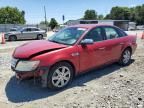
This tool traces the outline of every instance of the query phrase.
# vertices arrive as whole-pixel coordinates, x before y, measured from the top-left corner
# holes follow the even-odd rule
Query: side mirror
[[[85,45],[92,44],[94,43],[93,39],[85,39],[81,41],[81,45]]]

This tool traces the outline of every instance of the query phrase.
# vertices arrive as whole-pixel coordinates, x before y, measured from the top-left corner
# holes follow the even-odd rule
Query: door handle
[[[124,43],[120,43],[119,45],[124,45]]]
[[[102,47],[97,49],[101,50],[104,50],[106,48],[104,47]]]

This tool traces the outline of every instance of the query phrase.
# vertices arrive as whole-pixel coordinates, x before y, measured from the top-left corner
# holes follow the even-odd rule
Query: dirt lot
[[[10,60],[13,49],[6,50],[0,51],[0,104],[1,108],[48,108],[72,108],[127,108],[144,108],[144,40],[139,39],[137,40],[138,44],[138,47],[135,53],[132,58],[132,62],[129,66],[125,67],[120,67],[119,65],[115,64],[110,65],[102,69],[96,70],[93,71],[84,75],[75,78],[71,85],[68,86],[65,90],[59,91],[52,91],[46,88],[41,88],[39,84],[34,85],[33,80],[28,80],[20,82],[14,77],[14,73],[10,70]]]

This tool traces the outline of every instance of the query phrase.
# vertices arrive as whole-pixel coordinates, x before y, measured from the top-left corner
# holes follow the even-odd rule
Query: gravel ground
[[[120,65],[114,64],[110,65],[104,68],[96,70],[94,70],[86,74],[79,76],[75,78],[71,85],[68,86],[65,90],[57,91],[52,91],[46,88],[42,88],[38,85],[40,84],[35,84],[34,85],[33,80],[29,80],[23,81],[21,82],[15,79],[14,74],[10,69],[10,61],[11,55],[13,50],[8,50],[0,53],[0,106],[3,108],[48,108],[46,107],[55,108],[144,108],[144,52],[144,40],[142,40],[138,39],[138,47],[135,53],[132,58],[132,62],[129,66],[123,67],[118,66]]]

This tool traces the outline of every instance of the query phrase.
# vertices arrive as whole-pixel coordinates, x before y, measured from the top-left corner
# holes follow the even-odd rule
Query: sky
[[[104,15],[108,14],[113,6],[124,6],[131,7],[144,4],[144,0],[0,0],[0,8],[2,7],[9,6],[16,7],[22,11],[23,10],[25,11],[25,15],[26,23],[29,24],[37,24],[41,21],[45,21],[44,16],[45,16],[44,11],[44,5],[46,8],[46,13],[47,19],[49,22],[51,18],[55,18],[58,22],[58,23],[62,23],[62,15],[66,16],[65,17],[65,21],[78,19],[83,17],[84,15],[85,10],[90,9],[95,9],[98,14],[102,14]]]

